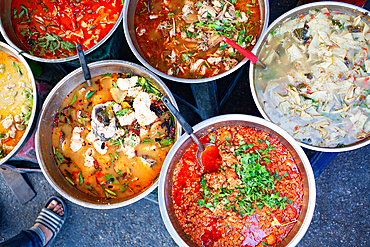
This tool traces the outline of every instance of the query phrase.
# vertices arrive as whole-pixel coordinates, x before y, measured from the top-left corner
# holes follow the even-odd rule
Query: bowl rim
[[[266,39],[268,35],[272,30],[276,28],[289,18],[291,18],[290,15],[294,15],[305,9],[309,10],[313,7],[322,7],[322,8],[330,6],[341,7],[366,13],[370,13],[369,11],[361,7],[350,4],[340,2],[326,1],[316,2],[303,5],[294,8],[280,16],[269,25],[264,34],[262,34],[255,47],[257,51]],[[370,139],[360,142],[355,143],[348,146],[342,147],[322,147],[309,145],[302,142],[296,140],[300,146],[311,150],[325,152],[340,152],[351,151],[365,146],[370,144]],[[249,70],[249,82],[252,95],[254,102],[263,118],[269,121],[271,121],[261,105],[254,86],[254,73],[255,65],[251,63]]]
[[[147,68],[156,74],[166,79],[177,82],[186,83],[202,83],[217,80],[222,78],[232,73],[240,68],[249,61],[246,57],[241,61],[234,67],[229,70],[215,76],[205,78],[197,79],[192,79],[180,78],[168,75],[160,71],[154,67],[143,58],[136,49],[132,41],[128,25],[128,12],[131,11],[129,8],[130,1],[125,1],[123,9],[124,14],[123,17],[123,27],[126,40],[131,50],[137,59]],[[264,13],[265,11],[265,21],[260,33],[259,40],[263,36],[268,26],[269,19],[270,13],[269,1],[263,0],[265,4]],[[255,48],[257,43],[250,52],[255,53],[256,49]]]
[[[298,144],[298,142],[280,127],[273,123],[261,118],[255,116],[240,114],[227,114],[214,117],[201,122],[194,126],[194,134],[203,128],[212,124],[226,121],[235,120],[254,123],[262,125],[270,129],[285,138],[292,146],[299,156],[304,166],[307,175],[309,190],[309,198],[306,215],[302,224],[299,230],[292,240],[287,246],[290,247],[296,246],[305,234],[311,222],[315,208],[316,196],[316,189],[315,180],[312,168],[308,159],[302,148]],[[161,215],[167,229],[171,236],[179,246],[188,246],[178,234],[172,224],[168,214],[165,202],[165,191],[164,191],[167,172],[171,161],[169,157],[173,157],[179,147],[187,140],[191,137],[186,132],[175,144],[170,151],[167,156],[162,167],[160,179],[159,178],[158,192],[159,204]]]
[[[18,53],[14,48],[9,45],[5,43],[0,41],[0,51],[2,51],[8,54],[9,55],[14,56],[26,67],[28,75],[32,85],[32,89],[33,101],[32,111],[29,122],[26,129],[21,138],[17,144],[9,154],[0,160],[0,165],[6,162],[10,159],[20,150],[30,137],[33,132],[37,119],[38,111],[37,113],[38,101],[38,93],[36,82],[31,69],[29,65],[25,59],[20,55]],[[10,54],[7,52],[2,50],[1,48],[3,48],[7,49],[13,53],[14,54]]]
[[[14,44],[9,38],[4,28],[0,17],[0,32],[4,38],[7,43],[16,50],[16,54],[20,54],[28,58],[29,59],[40,62],[49,63],[61,63],[68,62],[79,59],[79,58],[78,54],[69,57],[63,58],[58,58],[60,59],[55,58],[47,59],[49,58],[44,58],[32,55],[25,51],[24,51]],[[119,25],[121,24],[123,16],[123,6],[120,14],[115,24],[112,28],[99,42],[89,49],[83,52],[86,56],[87,55],[100,47],[105,41],[111,37],[116,30]]]
[[[46,171],[39,145],[42,133],[40,131],[43,113],[46,108],[46,104],[52,99],[59,89],[61,87],[71,78],[77,74],[84,74],[81,67],[73,71],[68,74],[58,82],[50,92],[45,100],[41,110],[40,116],[37,123],[37,129],[35,133],[35,145],[36,155],[40,168],[46,179],[53,188],[60,194],[65,198],[72,202],[76,204],[87,208],[98,209],[112,209],[121,207],[129,205],[143,198],[152,192],[158,185],[159,179],[154,183],[148,187],[144,192],[139,193],[134,197],[124,201],[115,203],[99,204],[95,204],[87,202],[81,201],[63,191],[53,180],[47,171]],[[151,76],[156,80],[162,83],[163,89],[168,92],[172,92],[168,88],[158,76],[144,67],[140,65],[134,63],[121,60],[103,60],[87,64],[90,69],[96,67],[103,66],[111,64],[119,64],[125,66],[129,66],[134,67],[140,69]],[[179,109],[173,95],[172,93],[168,96],[176,108]],[[181,135],[181,127],[178,123],[177,131],[178,131],[177,139],[179,139]]]

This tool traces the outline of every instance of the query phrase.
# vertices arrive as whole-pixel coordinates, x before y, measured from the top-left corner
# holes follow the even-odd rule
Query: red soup
[[[145,57],[151,65],[162,72],[171,76],[191,79],[215,76],[231,69],[245,57],[222,41],[222,35],[228,37],[246,49],[251,50],[254,46],[259,36],[261,29],[261,22],[260,7],[257,0],[208,1],[188,0],[139,0],[135,11],[135,32],[137,41]]]
[[[194,143],[185,153],[175,168],[173,187],[173,200],[175,212],[179,222],[187,236],[195,243],[200,246],[277,246],[289,233],[297,221],[302,206],[303,196],[303,188],[301,176],[296,164],[288,150],[277,140],[265,132],[245,127],[237,126],[217,129],[201,139],[202,142],[213,142],[217,148],[222,160],[215,162],[209,157],[201,162],[209,161],[220,168],[212,172],[203,169],[196,161],[196,153],[197,147]],[[207,156],[213,155],[217,161],[218,154],[210,151]]]
[[[39,57],[52,59],[68,57],[76,54],[76,45],[81,44],[84,50],[90,49],[107,35],[118,19],[123,6],[123,1],[119,0],[42,0],[38,1],[20,0],[12,0],[12,21],[13,27],[18,38],[27,49],[28,53]]]

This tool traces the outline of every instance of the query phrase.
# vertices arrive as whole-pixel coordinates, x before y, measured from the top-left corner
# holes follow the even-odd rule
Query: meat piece
[[[73,152],[78,152],[82,147],[84,143],[84,140],[81,138],[81,134],[84,129],[83,127],[75,127],[73,130],[71,140],[70,147]]]
[[[131,125],[136,118],[135,117],[135,112],[131,110],[128,113],[123,116],[121,116],[117,117],[121,126],[130,125]]]
[[[94,155],[94,151],[93,148],[88,148],[85,152],[85,159],[84,166],[86,167],[90,167],[94,166],[95,162],[95,160],[93,156]]]
[[[127,90],[135,86],[138,81],[138,76],[132,76],[134,77],[126,78],[118,78],[117,83],[118,88],[122,90]]]
[[[204,179],[207,181],[207,185],[213,189],[216,190],[220,189],[226,181],[226,178],[224,174],[223,173],[215,172],[211,172],[213,173],[208,173],[204,175]]]
[[[221,62],[222,58],[220,57],[209,57],[208,56],[207,61],[210,65],[217,65]]]
[[[158,118],[154,112],[150,110],[150,107],[151,101],[148,93],[143,92],[139,92],[138,96],[134,101],[133,106],[135,110],[135,117],[140,125],[148,125],[152,123],[158,119]]]
[[[205,59],[198,59],[196,62],[191,64],[190,67],[190,71],[194,72],[195,71],[203,64],[204,60]]]
[[[8,129],[12,126],[13,122],[13,116],[11,115],[9,115],[1,122],[4,128],[4,129]]]
[[[103,155],[107,153],[108,149],[108,147],[105,142],[99,141],[101,140],[95,140],[97,141],[93,142],[93,145],[95,149],[99,154]]]
[[[17,129],[16,129],[15,125],[12,125],[9,131],[8,131],[10,139],[11,138],[15,138],[16,132]]]

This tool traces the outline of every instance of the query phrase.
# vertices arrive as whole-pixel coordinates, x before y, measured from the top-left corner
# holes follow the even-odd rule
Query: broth
[[[225,35],[250,51],[258,39],[261,28],[261,20],[260,7],[258,1],[251,0],[235,1],[201,1],[177,0],[169,1],[155,0],[151,1],[139,0],[135,14],[135,31],[136,39],[145,58],[153,66],[162,72],[171,76],[191,79],[209,77],[219,74],[231,69],[245,57],[222,41],[221,35]]]
[[[296,223],[302,207],[303,199],[303,188],[301,174],[290,152],[277,140],[265,132],[256,129],[239,126],[227,126],[213,131],[201,139],[202,143],[211,142],[217,147],[219,154],[211,153],[216,161],[220,155],[222,159],[217,162],[211,162],[216,170],[205,170],[197,163],[196,154],[197,147],[194,143],[184,154],[175,167],[173,180],[172,197],[175,214],[185,234],[195,243],[199,246],[277,246],[289,233]]]
[[[3,158],[13,150],[22,137],[28,125],[32,113],[33,103],[33,87],[26,68],[18,59],[0,50],[0,132],[0,158]]]
[[[129,74],[106,74],[92,79],[92,86],[88,87],[84,84],[75,88],[63,102],[55,118],[52,136],[53,150],[56,162],[64,177],[74,186],[81,191],[94,197],[105,198],[123,198],[135,195],[154,183],[158,178],[164,159],[172,146],[176,136],[174,119],[165,107],[161,100],[162,94],[147,79]],[[107,142],[102,137],[110,139]]]
[[[38,1],[18,0],[12,0],[12,21],[13,27],[18,38],[30,54],[44,58],[52,59],[69,57],[77,54],[76,45],[81,44],[84,50],[90,49],[106,36],[113,27],[118,19],[124,3],[120,0],[42,0]]]
[[[261,104],[270,120],[283,128],[297,140],[312,146],[327,147],[340,147],[347,146],[368,138],[370,131],[370,99],[369,95],[370,85],[369,79],[370,69],[368,42],[370,38],[369,26],[367,22],[367,17],[361,15],[353,16],[336,12],[331,12],[324,7],[295,17],[288,20],[271,32],[261,50],[259,57],[267,66],[266,70],[261,69],[256,66],[255,80],[256,91]]]

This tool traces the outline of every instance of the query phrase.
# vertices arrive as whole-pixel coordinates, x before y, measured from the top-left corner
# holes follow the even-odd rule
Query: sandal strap
[[[53,234],[54,237],[57,233],[58,233],[64,222],[64,219],[60,216],[54,212],[46,208],[43,208],[39,214],[36,220],[36,223],[39,223],[43,225],[49,229]]]
[[[32,226],[29,230],[37,234],[41,241],[42,246],[45,246],[45,243],[46,241],[44,232],[37,226]]]

